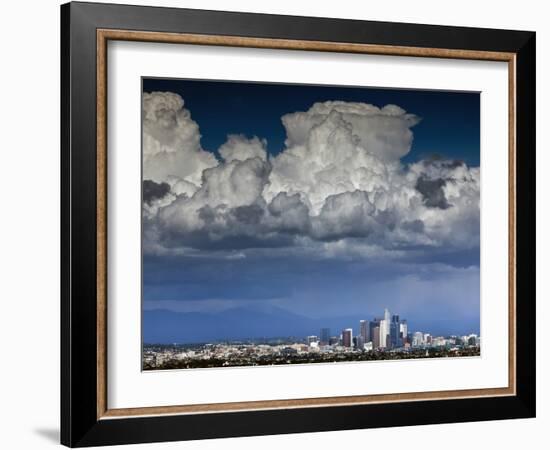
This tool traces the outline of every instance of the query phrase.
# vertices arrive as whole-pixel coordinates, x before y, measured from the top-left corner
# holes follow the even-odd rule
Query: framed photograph
[[[71,3],[61,6],[62,216],[62,354],[61,442],[70,447],[535,417],[535,32],[83,3]]]

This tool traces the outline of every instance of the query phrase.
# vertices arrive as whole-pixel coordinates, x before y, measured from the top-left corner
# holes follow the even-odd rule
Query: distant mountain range
[[[189,343],[210,342],[220,340],[234,340],[250,338],[265,338],[294,336],[301,338],[310,335],[319,335],[320,329],[326,327],[331,329],[331,335],[339,335],[343,328],[353,328],[356,334],[361,319],[372,320],[373,315],[337,317],[328,319],[311,319],[280,308],[270,306],[251,308],[235,308],[216,313],[180,312],[165,310],[144,310],[143,315],[143,342],[148,343]],[[429,321],[409,320],[409,332],[420,331],[443,335],[479,333],[479,321],[475,319],[468,321],[445,320]]]

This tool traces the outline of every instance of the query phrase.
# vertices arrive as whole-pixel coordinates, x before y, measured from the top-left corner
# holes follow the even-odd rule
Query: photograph
[[[481,357],[480,325],[480,92],[370,87],[142,77],[142,371],[326,363],[361,363],[428,358]]]

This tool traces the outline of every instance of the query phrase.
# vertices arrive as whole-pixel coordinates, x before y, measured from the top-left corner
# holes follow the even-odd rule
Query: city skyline
[[[441,337],[472,335],[479,336],[479,329],[471,329],[464,333],[449,332],[443,333],[439,330],[423,329],[419,327],[409,328],[409,321],[398,314],[390,314],[389,309],[385,307],[383,316],[372,315],[372,319],[359,319],[355,326],[343,328],[337,334],[333,333],[336,329],[326,326],[321,327],[318,334],[312,334],[304,333],[300,335],[268,335],[245,336],[234,339],[209,339],[202,341],[187,341],[177,342],[173,340],[169,342],[153,341],[144,340],[144,344],[148,345],[159,344],[176,344],[180,345],[191,344],[191,345],[209,343],[248,341],[272,341],[284,339],[302,338],[308,341],[314,338],[321,345],[326,345],[336,339],[341,343],[344,339],[344,333],[349,330],[351,334],[348,342],[355,346],[356,338],[361,337],[364,343],[372,342],[375,349],[400,347],[406,342],[412,343],[413,338],[420,333],[424,340],[426,336]],[[381,337],[386,329],[386,341]]]
[[[343,329],[339,335],[332,335],[330,328],[325,327],[321,328],[319,335],[313,335],[307,336],[307,340],[310,345],[316,342],[319,346],[330,345],[336,340],[344,347],[352,347],[366,350],[369,343],[369,350],[382,349],[393,349],[406,347],[407,345],[416,347],[432,343],[432,338],[437,339],[453,337],[461,335],[450,333],[439,335],[442,333],[432,333],[419,330],[412,332],[409,328],[409,324],[407,319],[400,318],[399,314],[390,314],[389,309],[385,307],[383,316],[375,317],[371,320],[365,319],[360,319],[356,334],[353,327]],[[467,337],[474,337],[479,339],[479,333],[471,332]],[[476,341],[478,346],[480,341]]]
[[[319,333],[322,328],[327,328],[332,331],[345,329],[350,324],[359,324],[353,325],[354,335],[358,333],[360,320],[373,321],[361,317],[375,317],[376,314],[333,317],[310,320],[304,317],[293,315],[289,315],[284,311],[257,314],[253,311],[248,310],[234,309],[222,314],[182,313],[180,318],[177,313],[161,311],[155,311],[161,316],[157,319],[152,311],[143,318],[151,323],[146,323],[145,329],[156,331],[144,336],[144,343],[163,343],[168,344],[176,342],[183,343],[216,342],[227,340],[294,337],[299,336],[306,336]],[[406,320],[415,325],[415,329],[424,330],[435,335],[463,335],[469,333],[480,333],[480,324],[477,320],[458,326],[453,326],[454,321],[441,318],[435,322],[431,320]],[[217,331],[210,333],[216,325],[219,329],[221,324],[232,324],[227,328],[221,325],[222,332]],[[275,316],[275,323],[268,323]],[[276,325],[285,325],[280,328]]]
[[[221,367],[302,364],[326,362],[339,362],[428,358],[477,356],[481,354],[481,340],[479,335],[472,333],[460,336],[454,335],[445,335],[439,336],[417,330],[413,332],[409,330],[407,319],[402,318],[397,314],[391,314],[385,307],[384,314],[371,320],[363,319],[359,321],[358,333],[354,336],[354,328],[343,328],[339,335],[333,335],[330,329],[325,327],[321,328],[319,334],[300,337],[270,338],[263,338],[187,344],[175,343],[168,345],[148,343],[144,345],[143,358],[143,370],[159,370]]]

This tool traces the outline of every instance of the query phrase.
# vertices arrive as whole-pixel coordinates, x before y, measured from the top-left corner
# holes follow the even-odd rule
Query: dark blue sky
[[[413,128],[414,140],[411,151],[402,161],[413,162],[438,154],[450,159],[462,160],[471,166],[479,166],[480,132],[480,112],[479,93],[418,90],[386,89],[359,87],[348,87],[229,82],[219,81],[183,80],[143,78],[143,92],[168,91],[181,95],[194,120],[199,124],[202,136],[202,147],[214,153],[226,140],[227,134],[243,134],[267,139],[269,153],[276,154],[284,149],[285,132],[280,118],[289,112],[306,111],[316,102],[338,100],[369,103],[379,107],[389,104],[395,104],[423,119]]]
[[[397,260],[374,257],[317,258],[302,254],[300,249],[236,248],[232,252],[227,249],[193,249],[193,254],[177,253],[170,256],[145,254],[143,258],[143,334],[145,342],[184,342],[229,338],[250,337],[260,329],[271,335],[317,334],[320,326],[329,326],[336,335],[343,326],[357,328],[359,319],[371,319],[382,314],[385,307],[409,320],[410,330],[444,334],[462,334],[479,331],[479,236],[472,234],[473,241],[462,247],[427,247],[410,248]],[[369,103],[379,107],[394,104],[423,119],[412,130],[414,137],[411,151],[400,161],[410,163],[438,156],[444,160],[461,160],[471,167],[480,165],[480,93],[322,86],[154,79],[143,78],[143,92],[166,91],[179,94],[200,129],[202,148],[215,153],[231,133],[267,139],[269,154],[276,155],[284,150],[285,131],[280,118],[286,114],[309,110],[314,103],[332,100]],[[435,193],[440,187],[437,180],[428,186]]]

